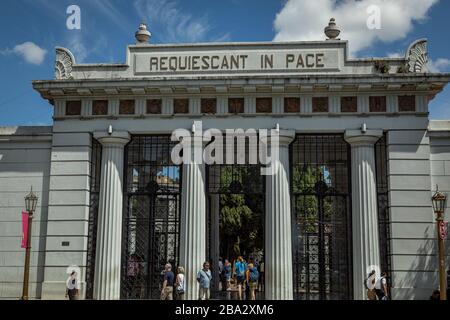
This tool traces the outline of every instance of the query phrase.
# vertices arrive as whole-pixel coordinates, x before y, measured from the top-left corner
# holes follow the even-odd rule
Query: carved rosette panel
[[[270,98],[257,98],[256,101],[256,112],[259,113],[271,113],[272,111],[272,99]]]
[[[162,112],[162,100],[160,99],[150,99],[152,100],[147,100],[147,109],[146,107],[147,114],[161,114]]]
[[[228,102],[229,106],[229,113],[236,114],[240,113],[244,113],[244,106],[245,102],[243,98],[229,98]]]
[[[63,80],[70,79],[72,76],[72,72],[73,66],[75,63],[73,56],[69,51],[63,48],[56,48],[55,74],[55,79],[59,80]]]
[[[188,114],[189,112],[189,99],[175,99],[174,102],[174,113],[177,114]]]
[[[369,98],[369,111],[372,112],[386,112],[387,108],[387,101],[385,96],[373,96]]]
[[[322,112],[323,113],[329,112],[329,102],[328,97],[313,97],[312,100],[312,106],[313,112],[318,113]]]
[[[217,110],[217,104],[216,99],[202,99],[201,102],[201,113],[206,114],[215,114]]]
[[[284,112],[287,113],[296,113],[300,112],[300,99],[298,98],[285,98],[284,103]]]
[[[408,71],[412,73],[424,73],[428,72],[427,63],[428,63],[427,40],[419,40],[411,45],[408,51],[407,57],[408,65]]]
[[[341,112],[357,112],[357,97],[342,97],[341,100]]]

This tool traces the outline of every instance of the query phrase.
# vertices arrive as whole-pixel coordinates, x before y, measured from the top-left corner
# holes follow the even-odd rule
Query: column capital
[[[130,140],[131,138],[129,133],[127,132],[122,132],[118,131],[110,134],[107,132],[94,132],[93,137],[97,140],[104,146],[123,146],[127,144]]]
[[[280,129],[279,132],[279,146],[287,146],[294,141],[296,133],[295,130],[288,130]],[[261,138],[261,141],[265,143],[271,143],[271,136],[266,136],[268,137]],[[270,134],[272,129],[268,129],[268,133]]]
[[[383,130],[368,130],[364,132],[360,130],[347,130],[346,129],[344,138],[349,144],[353,146],[366,145],[374,145],[383,135]]]

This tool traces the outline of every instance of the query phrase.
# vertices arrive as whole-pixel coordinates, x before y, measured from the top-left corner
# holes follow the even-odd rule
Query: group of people
[[[263,280],[264,270],[264,266],[263,262],[260,263],[256,260],[255,262],[245,261],[243,257],[239,256],[232,265],[227,258],[224,262],[220,257],[218,271],[219,277],[223,291],[231,291],[233,283],[237,289],[238,295],[238,299],[242,300],[245,292],[247,300],[256,300],[256,290],[258,290],[258,286]],[[161,300],[184,300],[186,285],[185,272],[184,267],[178,266],[176,277],[172,269],[172,265],[167,263],[163,272],[163,280],[161,288]],[[204,262],[203,266],[197,273],[197,281],[199,285],[198,300],[208,300],[210,297],[211,284],[213,278],[209,262]]]
[[[172,270],[172,265],[168,262],[165,267],[161,292],[161,300],[174,300],[174,290],[175,292],[175,298],[178,300],[184,300],[185,288],[185,278],[184,274],[185,272],[184,267],[180,266],[177,269],[177,273],[176,277]]]
[[[382,272],[378,278],[375,270],[372,270],[365,282],[365,284],[367,291],[367,298],[370,300],[389,300],[389,294],[387,278],[387,272]]]
[[[184,267],[180,266],[177,269],[177,276],[173,273],[171,264],[167,263],[165,267],[162,286],[161,291],[161,300],[173,300],[175,296],[176,300],[184,300],[185,290],[186,290],[185,273]],[[208,262],[205,262],[202,269],[198,271],[197,276],[197,280],[199,284],[199,300],[208,300],[210,296],[210,284],[212,279],[212,275],[209,269],[210,266]]]
[[[252,300],[256,300],[256,293],[260,283],[262,286],[264,271],[264,263],[256,260],[254,263],[250,261],[247,263],[243,257],[239,256],[232,265],[227,258],[223,264],[222,258],[219,258],[219,273],[223,291],[228,291],[232,290],[231,286],[232,280],[237,287],[238,295],[238,299],[242,301],[244,288],[247,295],[247,299]]]

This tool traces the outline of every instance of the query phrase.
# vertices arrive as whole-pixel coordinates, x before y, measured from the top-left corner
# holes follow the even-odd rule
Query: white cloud
[[[47,50],[44,49],[32,42],[26,42],[15,46],[12,50],[8,49],[1,51],[2,54],[15,54],[20,56],[27,62],[31,64],[40,65],[42,64],[44,60],[47,53]]]
[[[450,70],[450,59],[442,58],[438,58],[440,59],[434,60],[430,59],[428,62],[428,68],[430,71],[431,72],[436,73],[449,72]]]
[[[79,32],[71,34],[67,44],[67,48],[71,51],[74,56],[77,63],[81,63],[84,62],[88,55],[88,51],[86,47],[80,34]]]
[[[289,0],[277,15],[274,23],[276,32],[275,41],[290,41],[294,40],[309,41],[324,40],[324,29],[331,17],[335,18],[338,25],[341,29],[340,39],[349,40],[350,51],[354,53],[370,47],[378,41],[389,43],[406,37],[408,33],[412,31],[414,22],[420,22],[424,21],[430,8],[440,0],[339,0]],[[380,8],[381,28],[370,30],[367,26],[367,21],[370,16],[366,11],[371,5],[376,5]]]
[[[135,0],[134,6],[140,17],[143,21],[148,23],[150,31],[152,31],[152,25],[158,24],[159,28],[158,29],[159,31],[158,38],[163,40],[165,42],[196,42],[205,40],[208,32],[211,28],[206,16],[195,17],[187,13],[183,12],[180,8],[179,2],[175,0]]]

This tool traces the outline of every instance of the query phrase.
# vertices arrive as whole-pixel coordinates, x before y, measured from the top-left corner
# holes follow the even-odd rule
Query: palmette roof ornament
[[[67,49],[59,47],[57,47],[56,50],[55,73],[55,79],[58,80],[65,80],[72,79],[72,74],[73,66],[75,63],[75,59],[72,53]]]
[[[428,60],[427,39],[420,39],[411,44],[407,51],[406,55],[408,72],[413,73],[425,73],[429,72],[427,64]]]

